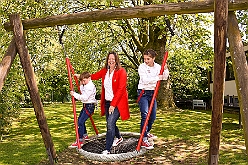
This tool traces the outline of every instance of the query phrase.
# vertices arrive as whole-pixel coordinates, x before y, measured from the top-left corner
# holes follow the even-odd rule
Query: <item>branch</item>
[[[126,24],[128,28],[131,32],[131,34],[130,34],[133,41],[137,47],[139,49],[143,48],[142,44],[141,43],[137,38],[133,29],[128,20],[125,20]]]
[[[110,25],[109,27],[110,29],[112,34],[117,42],[118,42],[119,45],[126,56],[133,64],[135,67],[138,67],[138,64],[134,61],[136,60],[132,60],[134,59],[130,56],[129,55],[126,50],[123,46],[123,44],[120,44],[122,43],[118,40],[118,36],[117,38],[115,34],[114,36],[113,27],[112,29]]]
[[[135,55],[137,54],[134,48],[135,48],[135,46],[132,41],[131,39],[128,43],[128,45],[131,50],[133,54],[133,56],[132,57],[135,62],[135,66],[136,66],[138,70],[138,66],[140,65],[140,61],[139,63],[137,56]]]

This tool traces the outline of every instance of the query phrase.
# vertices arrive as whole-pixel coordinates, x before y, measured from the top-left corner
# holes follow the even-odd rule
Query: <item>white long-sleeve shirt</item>
[[[88,84],[84,85],[80,85],[80,88],[81,94],[79,94],[75,92],[74,92],[73,96],[77,99],[82,101],[82,103],[95,103],[97,102],[95,98],[96,92],[96,88],[93,82],[92,81],[91,79]]]
[[[160,64],[154,63],[154,66],[152,67],[149,66],[144,63],[143,63],[139,66],[138,71],[140,78],[138,86],[138,89],[149,90],[154,90],[156,86],[156,84],[159,79],[158,75],[159,75],[161,68]],[[168,69],[165,69],[164,73],[165,73],[167,77],[166,80],[168,77],[168,73],[169,75]]]
[[[109,101],[112,101],[113,97],[114,97],[112,85],[112,81],[114,72],[113,70],[111,74],[109,74],[109,70],[108,70],[105,76],[104,84],[105,92],[105,99]]]

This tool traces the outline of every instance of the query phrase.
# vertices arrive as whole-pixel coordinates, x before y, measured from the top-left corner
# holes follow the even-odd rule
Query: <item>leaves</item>
[[[157,63],[161,63],[164,51],[169,50],[168,66],[170,70],[170,78],[172,89],[176,98],[183,98],[189,95],[196,97],[209,97],[207,86],[207,72],[212,69],[213,61],[213,46],[211,42],[211,32],[209,29],[213,22],[213,13],[208,14],[174,15],[146,18],[137,18],[125,20],[118,20],[80,24],[76,25],[42,28],[26,31],[26,40],[37,80],[41,97],[43,101],[64,101],[68,99],[69,87],[65,62],[65,57],[68,56],[76,72],[79,73],[86,70],[92,73],[97,71],[103,67],[107,53],[111,50],[115,50],[119,53],[122,65],[128,71],[128,89],[130,97],[136,98],[136,92],[138,80],[137,71],[139,64],[143,62],[142,57],[143,51],[148,48],[152,48],[158,51]],[[160,4],[165,1],[139,1],[114,1],[106,0],[102,1],[96,0],[79,1],[69,0],[62,0],[54,1],[50,0],[42,1],[38,0],[32,1],[8,0],[2,0],[0,7],[0,19],[2,25],[10,20],[8,14],[19,13],[22,19],[42,18],[54,15],[79,12],[86,12],[92,10],[101,10],[152,4]],[[27,91],[22,69],[20,63],[17,58],[5,83],[6,88],[14,92],[13,96],[18,93],[18,99],[30,105],[30,99]],[[13,36],[12,32],[6,32],[1,25],[0,32],[0,58],[4,55]],[[242,35],[247,38],[247,11],[239,11],[237,12],[242,30]],[[169,19],[176,36],[172,37],[164,19]],[[64,48],[59,42],[59,36],[62,27],[66,29],[62,39]],[[101,82],[96,82],[98,94],[100,93],[101,86]],[[7,95],[5,90],[2,90],[3,95]]]

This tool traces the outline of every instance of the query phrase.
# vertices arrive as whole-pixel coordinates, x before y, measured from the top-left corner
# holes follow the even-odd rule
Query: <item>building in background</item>
[[[231,58],[230,52],[226,54],[226,74],[225,81],[224,98],[224,106],[233,107],[239,107],[238,98],[238,97],[235,80],[233,68]],[[213,92],[213,74],[211,74],[210,86],[210,90],[212,94]],[[247,61],[248,61],[248,46],[244,46],[244,49]]]

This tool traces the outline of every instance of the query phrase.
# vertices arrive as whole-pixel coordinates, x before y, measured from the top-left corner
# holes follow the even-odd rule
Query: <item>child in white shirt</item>
[[[140,132],[142,132],[145,121],[147,117],[148,112],[157,82],[157,81],[162,80],[167,80],[169,75],[169,72],[166,66],[165,70],[164,70],[162,75],[160,75],[161,66],[159,64],[155,63],[156,52],[152,49],[148,49],[143,53],[144,63],[141,64],[138,69],[139,77],[140,77],[138,87],[138,102],[141,114]],[[141,144],[141,147],[145,147],[147,149],[153,149],[153,144],[149,143],[148,138],[154,139],[157,138],[157,137],[150,133],[151,129],[156,117],[156,113],[157,103],[155,98],[153,105],[153,106],[144,135],[143,140]]]
[[[74,96],[77,100],[81,100],[83,104],[83,107],[78,118],[78,126],[79,140],[80,146],[82,146],[84,141],[85,140],[89,140],[85,124],[86,121],[94,112],[96,101],[95,97],[96,93],[96,88],[91,79],[91,76],[89,72],[84,72],[79,76],[80,84],[80,88],[81,94],[79,94],[73,91],[70,91],[71,96]],[[77,146],[77,141],[70,146],[70,148],[76,148]]]

